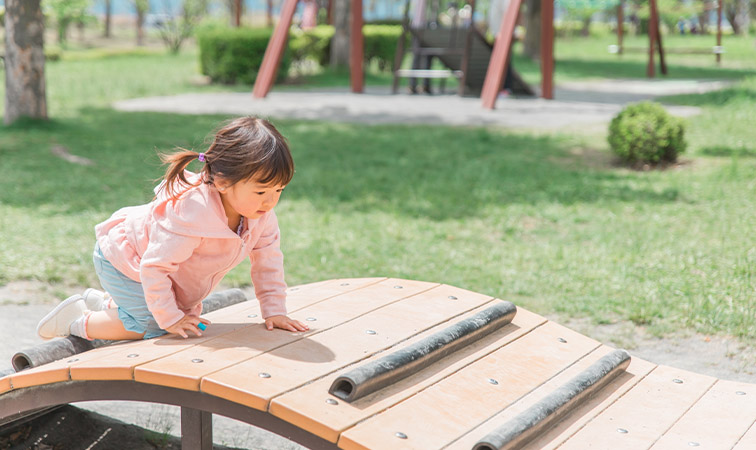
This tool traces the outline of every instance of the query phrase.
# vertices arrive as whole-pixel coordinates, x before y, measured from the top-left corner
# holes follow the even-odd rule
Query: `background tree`
[[[46,15],[54,19],[57,29],[57,34],[58,42],[63,47],[67,43],[68,37],[68,30],[72,24],[84,24],[91,16],[88,11],[90,4],[90,0],[45,0],[44,4],[44,8]]]
[[[104,13],[105,11],[104,20],[104,38],[111,38],[111,31],[112,9],[112,0],[104,0]]]
[[[333,0],[334,35],[331,42],[330,64],[332,68],[341,67],[349,66],[350,12],[350,0]]]
[[[146,16],[149,12],[150,8],[149,0],[130,0],[135,8],[136,16],[136,42],[137,46],[144,46],[145,44],[144,37],[145,39],[144,26]]]
[[[525,23],[526,31],[523,43],[523,54],[533,60],[538,60],[540,57],[541,31],[541,0],[525,0],[526,9],[525,18]]]
[[[740,35],[747,35],[750,23],[750,8],[751,10],[750,0],[723,0],[723,15],[731,25],[734,33]]]
[[[164,10],[169,12],[169,19],[160,24],[159,28],[160,36],[171,52],[174,54],[178,53],[183,42],[192,35],[195,28],[207,10],[207,0],[183,0],[179,11],[172,10],[170,0],[164,0]]]
[[[9,124],[15,121],[20,117],[26,117],[46,119],[47,115],[44,67],[45,60],[44,51],[44,18],[41,7],[40,0],[5,0],[5,80],[6,84],[5,101],[5,123]]]

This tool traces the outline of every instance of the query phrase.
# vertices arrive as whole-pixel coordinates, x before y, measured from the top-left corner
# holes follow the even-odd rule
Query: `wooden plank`
[[[382,413],[368,419],[345,431],[338,441],[339,447],[346,449],[418,449],[439,448],[450,443],[458,437],[508,406],[599,346],[598,342],[552,322],[548,322],[539,328],[412,397]],[[403,433],[407,438],[399,438],[396,433]],[[422,420],[417,419],[421,413]],[[497,381],[491,384],[490,379]]]
[[[135,369],[134,377],[136,381],[191,390],[200,390],[201,377],[241,363],[246,360],[277,348],[316,334],[403,298],[435,286],[434,284],[394,279],[367,285],[360,289],[339,295],[289,314],[291,317],[311,325],[311,331],[304,333],[293,333],[281,330],[268,331],[262,324],[262,319],[258,317],[252,318],[257,324],[229,334],[224,334],[222,338],[209,341],[140,366]]]
[[[733,448],[732,450],[752,450],[756,448],[756,422],[754,422],[749,429]]]
[[[136,367],[180,352],[189,351],[197,355],[188,359],[188,365],[184,366],[186,374],[177,378],[178,387],[198,389],[199,383],[191,381],[196,370],[206,373],[203,367],[211,363],[190,363],[194,359],[204,359],[202,354],[219,347],[208,342],[214,339],[224,336],[246,327],[261,324],[259,304],[256,300],[250,300],[210,313],[206,317],[213,322],[201,336],[188,339],[169,336],[129,344],[120,351],[107,354],[95,359],[88,358],[71,366],[71,379],[79,379],[114,380],[135,378],[134,371]],[[293,311],[321,302],[341,293],[346,293],[375,284],[386,279],[374,278],[348,280],[332,280],[327,282],[289,288],[287,295],[287,307]],[[182,353],[179,360],[189,353]],[[172,364],[173,369],[181,368]]]
[[[707,449],[731,449],[746,432],[756,419],[756,385],[736,382],[719,380],[685,415],[650,448],[659,450],[663,449],[684,448],[693,446]]]
[[[559,449],[584,449],[589,445],[595,448],[630,449],[647,448],[663,435],[715,382],[714,378],[696,374],[679,369],[663,366],[659,366],[620,399],[563,444]],[[674,380],[683,381],[679,383]]]
[[[10,375],[0,378],[0,394],[12,390],[11,380]]]
[[[537,449],[554,448],[577,430],[577,422],[584,424],[634,385],[656,366],[651,363],[633,358],[626,371],[573,411],[563,420],[528,444],[526,448]],[[614,350],[610,346],[601,346],[571,366],[547,381],[536,389],[514,403],[479,426],[469,431],[446,448],[450,450],[470,450],[484,436],[500,427],[533,405],[570,380],[605,355]]]
[[[491,301],[490,297],[448,286],[442,285],[381,308],[342,325],[248,360],[234,367],[203,377],[201,390],[207,393],[238,402],[264,411],[272,398],[355,362],[366,359],[372,355],[449,319]],[[271,377],[265,378],[247,376],[251,374],[267,373]],[[380,301],[380,295],[371,301]]]
[[[613,381],[603,389],[601,394],[594,397],[578,408],[551,429],[531,442],[524,448],[528,450],[550,450],[555,449],[608,407],[620,398],[656,368],[656,364],[637,358],[633,358],[625,373]]]
[[[512,323],[471,345],[411,376],[391,386],[351,403],[344,402],[327,394],[332,383],[346,368],[272,400],[270,407],[271,413],[310,432],[335,443],[340,433],[364,419],[380,412],[400,402],[466,366],[517,339],[546,322],[545,318],[524,310],[519,310]],[[400,349],[409,346],[435,332],[444,329],[450,323],[443,323],[390,350]],[[452,321],[461,320],[489,306],[488,304]],[[329,404],[328,408],[323,407],[326,399],[337,400],[339,404]],[[372,357],[363,363],[380,358],[385,354],[381,353]]]

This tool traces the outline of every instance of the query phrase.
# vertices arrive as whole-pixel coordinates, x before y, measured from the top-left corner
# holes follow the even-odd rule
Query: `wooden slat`
[[[756,422],[755,422],[733,448],[732,450],[752,450],[756,448]]]
[[[76,363],[71,366],[71,379],[114,380],[135,378],[134,372],[136,367],[181,352],[190,351],[204,354],[207,348],[218,349],[216,344],[208,344],[210,340],[223,336],[249,326],[259,326],[261,322],[259,303],[255,300],[250,300],[210,313],[206,317],[213,322],[203,333],[203,337],[193,337],[189,339],[174,337],[162,337],[141,342],[130,343],[119,352],[110,353],[101,357]],[[335,280],[290,288],[287,294],[287,307],[291,312],[331,298],[336,295],[342,294],[372,285],[385,279],[365,278],[367,279]],[[177,387],[188,388],[186,383],[198,390],[199,381],[191,382],[195,370],[207,371],[202,367],[211,365],[207,363],[197,364],[190,361],[203,356],[189,358],[185,370],[186,374],[177,376]],[[181,369],[173,364],[177,361],[169,358],[168,363],[172,369]],[[182,353],[177,360],[182,360],[187,353]],[[225,355],[216,355],[220,358]]]
[[[526,445],[525,450],[550,450],[555,449],[574,434],[586,424],[620,398],[631,389],[653,370],[657,368],[655,364],[637,358],[633,358],[625,373],[603,388],[601,393],[590,399],[584,404],[580,406],[552,428]]]
[[[65,381],[70,380],[70,366],[79,361],[85,361],[91,359],[96,359],[110,353],[119,350],[112,347],[102,347],[37,367],[25,370],[11,375],[11,382],[15,390],[16,389]]]
[[[535,449],[553,448],[576,431],[576,422],[585,423],[629,389],[656,366],[651,363],[633,359],[625,372],[618,377],[581,405],[570,412],[568,417],[541,435],[533,442],[527,444],[528,448]],[[576,363],[547,381],[542,385],[476,428],[469,431],[449,446],[448,450],[469,450],[482,438],[489,433],[500,427],[569,381],[592,364],[613,350],[610,346],[601,346]],[[560,438],[565,432],[569,433],[566,437]],[[573,429],[571,434],[567,428]]]
[[[503,409],[599,346],[598,342],[550,321],[539,328],[412,397],[380,414],[368,419],[345,431],[338,441],[339,447],[346,449],[425,449],[442,447]],[[406,434],[406,439],[395,437],[397,432]],[[489,383],[489,379],[497,380],[498,384]]]
[[[439,286],[429,290],[384,307],[337,327],[275,350],[203,378],[201,391],[223,398],[233,400],[257,409],[265,410],[272,398],[359,360],[364,359],[420,332],[490,301],[491,297],[447,286]],[[271,378],[262,378],[245,374],[257,374],[262,372],[270,374]],[[368,330],[376,332],[368,335]],[[457,299],[448,299],[452,295]],[[378,301],[379,296],[372,301]]]
[[[559,449],[584,449],[589,445],[595,448],[628,449],[648,448],[686,412],[715,382],[714,378],[693,373],[665,366],[659,366],[620,399],[563,444]],[[677,383],[673,381],[678,379],[683,383]]]
[[[11,390],[12,389],[10,376],[7,376],[0,378],[0,394]]]
[[[684,448],[694,446],[708,449],[731,449],[746,432],[756,419],[756,385],[743,383],[719,380],[687,413],[650,448],[658,450]]]
[[[335,443],[340,433],[357,423],[398,403],[501,347],[529,332],[547,321],[543,317],[524,310],[519,310],[512,323],[471,345],[411,376],[393,385],[350,403],[345,402],[328,395],[328,391],[333,381],[347,368],[274,399],[271,403],[270,412],[279,417],[325,439]],[[444,329],[450,323],[443,323],[388,351],[393,351],[409,346],[435,332]],[[489,306],[486,305],[450,322],[455,322],[473,314]],[[329,398],[338,401],[338,405],[327,405],[324,401]],[[381,358],[386,353],[381,353],[362,363]]]
[[[135,381],[199,391],[201,378],[206,375],[232,366],[271,350],[319,333],[323,331],[403,298],[434,286],[429,283],[420,283],[394,279],[372,284],[365,284],[362,289],[355,290],[334,296],[289,314],[289,316],[311,326],[311,331],[304,333],[293,333],[281,330],[268,331],[259,317],[251,319],[257,324],[230,333],[226,333],[220,338],[205,342],[140,366],[135,369],[134,376]],[[215,323],[207,328],[209,329],[219,326]],[[308,318],[317,320],[308,322]],[[400,284],[403,289],[396,289]]]

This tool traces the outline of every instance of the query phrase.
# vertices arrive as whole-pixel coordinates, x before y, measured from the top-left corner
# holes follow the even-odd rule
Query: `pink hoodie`
[[[180,320],[186,314],[199,316],[202,310],[202,301],[218,284],[226,273],[249,256],[252,264],[251,277],[261,309],[263,318],[286,314],[283,256],[280,250],[280,235],[276,215],[272,210],[257,219],[244,219],[246,223],[241,237],[230,230],[219,193],[212,184],[201,184],[190,189],[175,201],[170,201],[161,185],[154,189],[158,197],[149,204],[123,208],[115,212],[109,219],[95,227],[96,237],[103,254],[114,267],[131,279],[142,283],[147,305],[160,327],[164,329]],[[191,183],[199,180],[199,175],[187,172],[187,177]]]

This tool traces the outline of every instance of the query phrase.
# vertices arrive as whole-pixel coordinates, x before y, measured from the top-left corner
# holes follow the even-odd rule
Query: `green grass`
[[[676,102],[703,107],[704,115],[690,119],[690,150],[679,167],[639,173],[613,166],[602,135],[535,135],[480,128],[415,126],[366,126],[276,119],[281,131],[291,140],[298,171],[278,208],[289,284],[341,277],[388,276],[442,282],[507,299],[534,311],[588,317],[598,322],[631,320],[661,333],[682,328],[739,337],[748,342],[756,341],[756,299],[753,295],[756,251],[751,235],[756,213],[756,160],[752,140],[756,78],[747,75],[748,67],[735,69],[744,79],[723,92],[670,98]],[[66,59],[48,66],[51,122],[24,121],[0,129],[0,283],[26,279],[73,284],[95,284],[90,258],[94,226],[120,207],[150,201],[154,182],[162,172],[155,153],[179,146],[201,148],[209,132],[225,117],[115,112],[107,107],[113,99],[201,90],[248,89],[244,87],[197,87],[191,82],[196,70],[196,55],[189,53],[174,57],[145,54]],[[54,144],[94,161],[94,166],[73,165],[50,154]],[[241,265],[226,278],[229,285],[249,284],[248,265]]]

